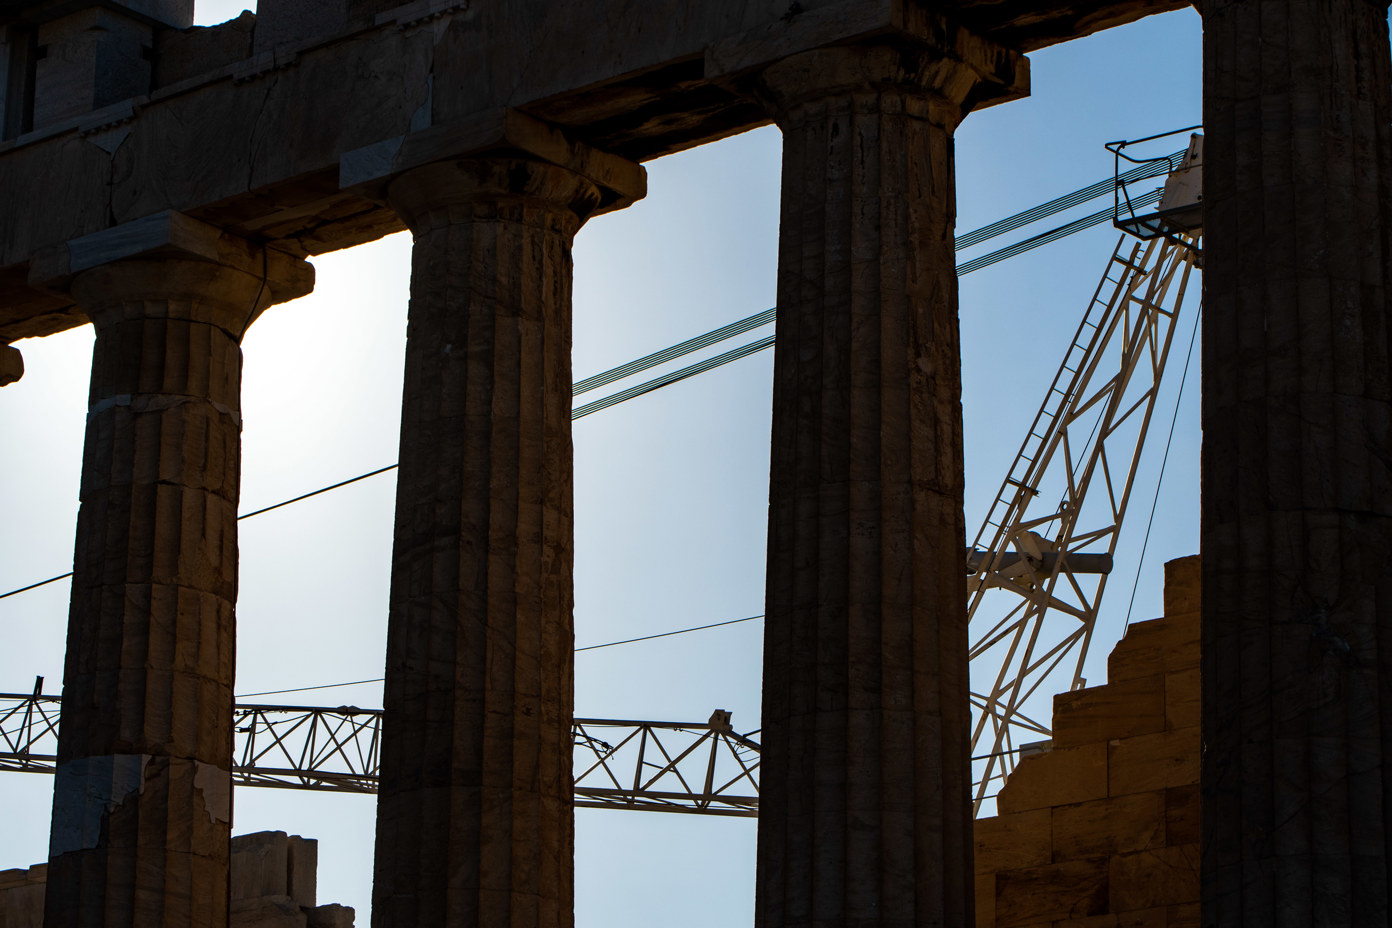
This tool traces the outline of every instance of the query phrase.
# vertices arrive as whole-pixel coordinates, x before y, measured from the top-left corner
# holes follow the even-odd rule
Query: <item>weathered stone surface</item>
[[[44,886],[40,883],[12,887],[8,887],[3,890],[4,901],[0,901],[0,927],[5,928],[42,928],[43,918]]]
[[[38,43],[46,51],[36,63],[34,83],[33,127],[40,129],[146,93],[150,87],[151,66],[146,51],[153,42],[151,25],[141,19],[94,4],[43,23],[38,29]]]
[[[1185,904],[1167,906],[1167,928],[1200,928],[1201,922],[1201,904],[1196,902]]]
[[[1131,22],[1152,14],[1185,8],[1192,0],[955,0],[951,5],[959,10],[963,21],[1008,46],[1030,51]]]
[[[1194,629],[1197,623],[1167,618],[1131,624],[1122,640],[1108,657],[1108,681],[1115,683],[1150,675],[1194,668],[1199,665],[1199,645]]]
[[[1165,676],[1152,675],[1060,694],[1054,697],[1053,743],[1057,749],[1160,731],[1165,728],[1166,712]]]
[[[1193,617],[1192,621],[1197,625],[1201,604],[1202,576],[1201,560],[1198,554],[1166,561],[1163,597],[1165,617],[1172,620],[1179,620],[1183,617]]]
[[[348,4],[343,0],[259,0],[256,10],[256,25],[254,37],[254,54],[269,53],[278,47],[307,41],[341,32],[348,24]]]
[[[111,154],[91,141],[74,134],[58,136],[46,144],[17,147],[6,151],[0,146],[0,215],[25,217],[23,222],[0,222],[0,266],[15,269],[5,276],[4,300],[0,304],[0,329],[8,341],[32,334],[17,315],[22,312],[38,319],[36,334],[48,334],[54,329],[44,327],[43,316],[57,316],[53,323],[69,327],[86,323],[86,317],[32,303],[45,297],[27,286],[27,265],[34,252],[46,245],[53,245],[108,228],[110,216],[93,209],[94,202],[107,199],[111,191]],[[34,208],[35,178],[45,178],[60,175],[65,182],[44,187],[43,209]]]
[[[766,928],[837,924],[969,924],[973,906],[965,602],[960,560],[963,547],[960,376],[953,241],[954,200],[951,136],[980,75],[941,54],[909,55],[887,47],[817,52],[784,61],[761,76],[761,90],[784,136],[769,530],[756,924]]]
[[[978,872],[975,877],[975,923],[978,928],[994,928],[996,921],[995,901],[996,895],[996,876],[994,872],[982,873]]]
[[[29,64],[38,54],[36,30],[29,24],[6,22],[0,25],[0,139],[12,138],[27,130],[33,109],[27,104],[32,90],[32,75]]]
[[[478,159],[420,168],[393,182],[387,194],[415,234],[390,611],[374,892],[375,926],[565,926],[573,921],[573,824],[571,776],[573,547],[570,335],[571,239],[601,200],[596,185],[561,167],[517,160]]]
[[[308,928],[354,928],[354,921],[355,913],[353,908],[337,904],[328,904],[312,908],[307,912]],[[232,928],[242,928],[235,924]]]
[[[1074,860],[1033,868],[997,874],[996,925],[1000,928],[1015,928],[1043,922],[1103,914],[1108,910],[1108,869],[1106,859],[1092,860]]]
[[[1197,844],[1200,840],[1200,799],[1198,783],[1170,788],[1165,791],[1165,825],[1167,844]]]
[[[306,848],[317,848],[317,841],[279,832],[264,832],[233,837],[231,841],[229,927],[234,928],[354,928],[354,909],[335,904],[314,907],[312,899],[307,905],[285,893],[286,887],[301,886],[301,895],[306,881],[312,885],[315,879],[313,855],[304,853]],[[47,865],[40,864],[25,870],[0,871],[0,928],[42,928]]]
[[[1386,3],[1357,0],[1268,0],[1257,5],[1205,0],[1205,112],[1204,443],[1202,451],[1204,923],[1215,927],[1262,924],[1372,925],[1389,922],[1392,838],[1387,811],[1392,801],[1392,640],[1388,618],[1392,592],[1392,349],[1388,311],[1392,261],[1392,81]]]
[[[1108,794],[1108,753],[1106,744],[1095,743],[1078,747],[1057,749],[1023,758],[998,795],[997,804],[1002,813],[1023,811],[1106,798]]]
[[[1199,730],[1194,728],[1138,736],[1113,742],[1109,747],[1109,786],[1111,796],[1188,785],[1197,781],[1199,769]]]
[[[1052,815],[1048,808],[1033,811],[979,819],[974,826],[974,865],[977,872],[991,872],[1038,866],[1052,862]]]
[[[45,918],[48,925],[226,925],[227,912],[236,536],[239,441],[240,335],[273,297],[267,283],[242,267],[197,259],[186,253],[119,260],[79,271],[69,284],[96,327],[65,672]]]
[[[236,19],[212,26],[156,30],[154,37],[153,72],[151,78],[152,91],[170,86],[231,65],[251,56],[253,36],[258,22],[256,14],[244,10]]]
[[[1159,907],[1162,912],[1167,905],[1199,901],[1199,848],[1195,843],[1140,851],[1111,858],[1109,881],[1110,907],[1113,912],[1125,912]]]
[[[14,869],[0,872],[0,928],[42,928],[46,872],[48,866],[40,864],[27,869]]]
[[[101,5],[120,12],[176,29],[187,27],[192,23],[194,11],[194,0],[103,0]],[[87,4],[86,0],[55,2],[48,0],[0,0],[0,17],[13,16],[27,21],[41,22]]]
[[[278,901],[289,900],[294,906],[310,910],[316,906],[317,862],[318,841],[275,831],[236,836],[231,840],[230,897],[233,903],[271,898]]]
[[[231,902],[229,925],[234,925],[238,928],[307,928],[307,917],[304,911],[287,896],[268,896]]]
[[[1148,910],[1127,912],[1119,914],[1109,914],[1073,919],[1058,920],[1051,923],[1051,928],[1168,928],[1167,910],[1163,908],[1153,908]]]
[[[24,367],[22,355],[19,350],[9,345],[0,344],[0,387],[19,381],[24,373]]]
[[[392,179],[413,169],[441,162],[464,151],[475,157],[499,154],[556,165],[584,179],[598,190],[599,203],[587,209],[592,215],[628,207],[646,195],[646,172],[640,165],[575,142],[557,129],[513,108],[504,107],[482,112],[448,128],[420,130],[344,154],[340,161],[339,182],[342,188],[356,190],[370,197],[385,198]]]
[[[931,53],[914,67],[923,68],[926,59],[928,70],[951,69],[951,78],[945,70],[918,83],[946,88],[946,83],[971,75],[960,93],[965,109],[976,109],[1025,96],[1029,86],[1028,59],[1012,49],[961,26],[959,21],[936,8],[911,3],[888,7],[872,4],[827,6],[798,13],[714,43],[706,51],[706,73],[713,78],[726,78],[763,67],[809,49],[867,39],[883,44],[889,36],[913,50]]]
[[[1200,725],[1201,707],[1200,695],[1201,691],[1200,671],[1198,667],[1165,675],[1165,729],[1172,730],[1194,727]]]
[[[0,291],[10,295],[12,301],[0,316],[9,322],[0,321],[0,342],[49,335],[83,324],[87,321],[78,308],[71,303],[71,298],[48,293],[35,289],[29,284],[27,267],[15,266],[10,268],[0,268]]]
[[[1166,831],[1165,796],[1163,792],[1148,792],[1072,805],[1056,806],[1052,809],[1052,841],[1054,860],[1074,859],[1097,856],[1108,856],[1166,845],[1167,841]]]
[[[287,840],[287,892],[297,904],[308,909],[316,908],[317,885],[318,841],[297,836],[290,836]]]
[[[288,896],[288,878],[289,864],[288,837],[285,832],[269,831],[236,836],[230,840],[230,897],[233,902],[256,900],[268,896]]]

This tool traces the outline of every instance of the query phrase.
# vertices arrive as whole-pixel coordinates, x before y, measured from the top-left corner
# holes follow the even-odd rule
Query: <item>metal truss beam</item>
[[[706,723],[576,719],[574,725],[575,804],[579,807],[626,809],[751,817],[757,816],[759,743],[732,730],[730,713],[717,709]],[[342,706],[334,708],[267,705],[237,705],[234,716],[234,783],[243,786],[375,794],[377,789],[382,710]],[[61,698],[38,695],[0,694],[0,771],[54,773]]]

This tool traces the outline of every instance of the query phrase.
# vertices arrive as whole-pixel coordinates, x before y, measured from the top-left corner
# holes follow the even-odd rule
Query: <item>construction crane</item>
[[[1113,221],[1123,232],[1030,429],[966,555],[972,671],[974,808],[977,814],[1024,754],[1048,749],[1047,698],[1085,685],[1083,668],[1191,273],[1200,264],[1202,135],[1194,134],[1183,153],[1140,159],[1125,149],[1176,133],[1108,145],[1116,158]],[[575,805],[749,817],[757,815],[759,751],[757,732],[735,733],[730,713],[717,709],[705,723],[575,719]],[[376,792],[382,711],[352,707],[237,705],[234,717],[234,783],[247,786],[369,793]],[[40,677],[32,694],[0,694],[0,771],[54,772],[60,697],[43,695]],[[768,321],[770,311],[659,354],[669,358]],[[1167,176],[1162,191],[1134,192],[1131,187],[1157,175]],[[576,385],[588,389],[619,378],[605,374]],[[609,373],[647,369],[655,355]],[[1018,253],[1019,244],[987,258]],[[656,381],[634,389],[656,389]]]
[[[1048,748],[1051,695],[1085,687],[1084,665],[1190,278],[1200,261],[1202,136],[1194,133],[1182,158],[1170,167],[1156,212],[1142,214],[1119,164],[1157,162],[1127,154],[1126,147],[1167,138],[1170,134],[1107,145],[1117,158],[1114,222],[1123,232],[1039,409],[967,554],[973,717],[972,745],[975,812],[1001,786],[1022,755]]]

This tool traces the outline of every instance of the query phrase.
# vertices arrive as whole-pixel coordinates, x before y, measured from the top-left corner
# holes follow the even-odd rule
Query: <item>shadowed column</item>
[[[571,737],[573,706],[573,536],[571,406],[571,240],[601,199],[595,184],[566,169],[537,162],[496,158],[466,160],[415,169],[392,183],[387,197],[415,234],[388,642],[373,911],[376,926],[566,926],[573,923],[573,831]]]
[[[1204,4],[1206,161],[1202,475],[1203,635],[1203,925],[1208,926],[1363,926],[1388,924],[1392,705],[1392,360],[1388,320],[1392,257],[1392,81],[1385,0],[1207,0]]]
[[[239,485],[241,336],[266,305],[309,292],[313,268],[282,255],[274,263],[293,278],[287,288],[267,280],[268,255],[192,223],[210,251],[224,250],[228,264],[186,255],[154,255],[115,261],[75,274],[69,288],[96,328],[63,690],[45,914],[48,926],[225,926],[227,922],[237,550],[236,515]]]
[[[763,72],[761,90],[784,136],[770,505],[756,923],[762,926],[969,926],[972,921],[972,854],[959,349],[953,231],[955,214],[951,135],[984,80],[1023,91],[1025,60],[960,35],[955,50],[973,64],[934,51],[847,47],[795,56]]]

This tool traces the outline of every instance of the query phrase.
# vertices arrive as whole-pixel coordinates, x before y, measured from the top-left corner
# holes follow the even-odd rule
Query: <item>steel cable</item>
[[[777,314],[774,307],[574,383],[573,396],[617,381],[692,352],[773,322]],[[714,369],[770,347],[776,338],[772,335],[571,410],[573,420]],[[1116,185],[1114,179],[1100,181],[957,238],[957,251],[1015,229],[1105,194]],[[1115,214],[1113,208],[1094,213],[1049,231],[956,266],[959,277],[1104,222]],[[239,516],[239,520],[262,514],[395,469],[396,463]],[[1143,164],[1121,175],[1122,180],[1136,180],[1166,172],[1160,165],[1184,154],[1182,150],[1165,161]],[[0,594],[3,599],[72,577],[72,571]],[[1158,189],[1132,200],[1133,206],[1146,206],[1159,201],[1162,191]]]

